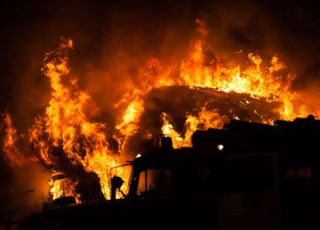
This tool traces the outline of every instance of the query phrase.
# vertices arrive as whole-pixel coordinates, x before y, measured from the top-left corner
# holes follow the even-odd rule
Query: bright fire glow
[[[76,199],[76,203],[80,203],[80,194],[77,193],[76,188],[78,181],[74,181],[69,178],[57,178],[55,179],[53,178],[62,175],[62,174],[57,171],[53,171],[52,173],[52,177],[49,182],[50,189],[50,193],[52,197],[53,200],[57,199],[57,198],[70,196],[75,198]]]

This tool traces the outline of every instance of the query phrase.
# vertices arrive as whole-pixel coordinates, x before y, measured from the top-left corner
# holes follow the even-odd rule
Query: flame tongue
[[[174,148],[187,147],[191,147],[192,145],[191,141],[192,135],[195,131],[201,127],[201,129],[216,128],[222,128],[225,122],[226,118],[222,116],[216,111],[208,111],[204,106],[197,116],[190,115],[189,113],[186,117],[184,128],[185,127],[184,137],[175,130],[173,125],[169,118],[168,114],[164,113],[161,114],[161,118],[163,122],[161,129],[163,135],[172,139],[173,145]]]
[[[13,124],[11,116],[7,113],[5,113],[3,117],[3,124],[4,136],[2,144],[2,148],[4,156],[4,159],[12,166],[22,166],[31,161],[36,161],[36,158],[24,156],[19,150],[16,145],[17,145],[18,138],[17,131],[13,126]],[[1,122],[0,124],[0,132],[2,127]]]

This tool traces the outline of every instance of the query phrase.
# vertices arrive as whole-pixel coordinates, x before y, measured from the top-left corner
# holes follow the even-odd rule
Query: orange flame
[[[125,146],[127,142],[128,138],[136,133],[139,128],[139,126],[140,118],[144,110],[142,97],[138,96],[137,96],[132,99],[132,100],[127,107],[123,115],[122,119],[118,125],[116,125],[116,129],[120,131],[120,135],[114,135],[114,137],[118,142],[120,152],[125,151]]]
[[[19,150],[16,145],[17,145],[18,135],[17,136],[17,131],[13,126],[13,124],[11,116],[7,113],[4,114],[3,125],[4,130],[3,145],[2,150],[4,154],[4,159],[12,166],[22,166],[31,161],[35,161],[37,159],[29,157],[25,157]]]
[[[184,136],[183,136],[176,131],[170,121],[169,117],[166,113],[162,113],[161,118],[163,122],[161,129],[163,135],[172,139],[173,147],[175,148],[188,147],[192,147],[191,138],[192,140],[192,135],[195,131],[200,129],[205,130],[209,128],[222,128],[226,122],[227,118],[222,116],[216,111],[210,111],[203,107],[197,116],[189,114],[186,115],[185,126],[184,124],[185,129]]]
[[[265,98],[269,101],[276,101],[282,103],[278,110],[279,118],[289,120],[293,119],[298,116],[306,116],[311,113],[319,114],[319,111],[308,111],[301,103],[297,103],[299,95],[291,90],[294,78],[293,74],[289,73],[285,64],[281,62],[277,56],[272,57],[269,66],[263,68],[263,59],[257,54],[249,53],[248,58],[250,65],[245,69],[238,64],[228,63],[227,65],[218,59],[207,60],[203,52],[204,41],[207,34],[202,32],[199,38],[194,40],[191,45],[188,57],[181,64],[180,72],[181,84],[194,88],[199,87],[213,89],[220,91],[227,92],[245,93],[254,98]],[[204,24],[199,22],[203,30]]]
[[[75,197],[76,201],[76,203],[80,203],[80,194],[77,193],[76,188],[78,181],[74,181],[69,178],[65,178],[53,179],[53,177],[61,175],[58,171],[53,171],[52,173],[52,177],[49,182],[50,189],[50,193],[52,197],[53,201],[54,200],[61,197],[71,196]]]

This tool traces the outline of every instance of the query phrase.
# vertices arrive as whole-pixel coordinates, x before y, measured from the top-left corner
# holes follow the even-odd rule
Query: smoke
[[[287,1],[245,1],[237,3],[229,1],[219,3],[215,6],[217,18],[208,17],[209,23],[209,28],[213,29],[212,40],[212,44],[217,44],[215,48],[223,53],[227,52],[232,55],[232,50],[246,50],[250,52],[257,51],[266,57],[276,54],[286,63],[291,71],[297,75],[294,87],[295,90],[303,90],[309,87],[316,82],[318,85],[320,71],[318,58],[319,48],[317,44],[320,37],[319,25],[320,21],[318,17],[319,7],[315,1],[296,1],[288,3]]]
[[[21,167],[16,167],[12,170],[13,176],[13,181],[9,196],[10,201],[9,205],[11,208],[13,213],[17,216],[16,218],[27,215],[33,212],[38,212],[41,210],[48,200],[49,192],[48,194],[49,189],[48,182],[50,178],[49,174],[43,166],[38,162],[31,162]]]

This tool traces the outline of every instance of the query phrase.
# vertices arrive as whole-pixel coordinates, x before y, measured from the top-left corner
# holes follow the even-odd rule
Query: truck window
[[[196,168],[186,167],[182,167],[177,170],[174,170],[173,173],[174,182],[173,187],[175,195],[179,197],[201,197],[206,198],[212,195],[212,194],[218,187],[213,169],[209,167],[200,167]]]
[[[167,169],[148,169],[140,172],[139,178],[138,189],[137,194],[140,196],[147,196],[152,193],[152,195],[156,195],[158,194],[160,196],[169,194],[171,190],[171,174],[169,170]]]

